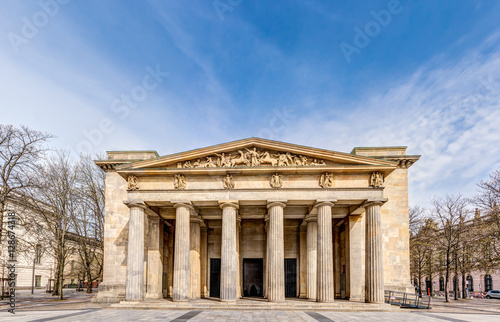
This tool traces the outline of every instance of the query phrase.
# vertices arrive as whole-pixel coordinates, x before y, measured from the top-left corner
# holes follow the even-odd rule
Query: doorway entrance
[[[221,263],[221,259],[219,258],[211,258],[210,261],[210,297],[213,297],[220,298],[220,285]]]
[[[247,258],[243,260],[243,296],[248,297],[263,297],[263,258]]]
[[[285,297],[297,297],[297,270],[296,259],[285,259]]]

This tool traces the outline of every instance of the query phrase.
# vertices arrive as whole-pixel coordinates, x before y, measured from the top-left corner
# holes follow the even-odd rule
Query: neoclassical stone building
[[[108,159],[95,161],[106,173],[106,208],[103,282],[100,286],[96,301],[110,301],[172,298],[175,302],[211,296],[227,302],[250,296],[264,297],[273,302],[282,302],[288,296],[327,302],[340,298],[356,301],[383,302],[383,290],[387,289],[414,292],[410,282],[408,208],[408,169],[420,156],[405,155],[406,147],[355,148],[350,154],[255,138],[241,140],[160,157],[155,151],[122,151],[108,152]]]

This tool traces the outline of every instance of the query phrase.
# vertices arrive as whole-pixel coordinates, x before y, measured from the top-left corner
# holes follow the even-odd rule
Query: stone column
[[[149,243],[147,261],[147,287],[146,298],[155,299],[160,299],[163,297],[162,292],[163,264],[163,222],[161,221],[159,216],[149,216]]]
[[[362,231],[362,217],[359,215],[349,215],[345,224],[346,229],[348,232],[347,236],[349,248],[346,248],[349,260],[347,265],[349,273],[348,277],[349,295],[349,301],[363,301],[363,279],[359,277],[363,276],[363,265],[362,260],[363,254],[362,245],[364,238]]]
[[[237,266],[238,268],[237,252],[236,225],[238,204],[234,201],[226,201],[222,202],[219,202],[222,209],[222,227],[221,250],[221,278],[220,297],[222,301],[235,301],[237,297]]]
[[[365,219],[366,228],[365,233],[365,240],[366,244],[365,251],[365,301],[371,303],[384,303],[384,289],[383,266],[382,236],[381,227],[381,205],[384,203],[377,201],[368,203],[365,207],[366,218]]]
[[[184,203],[177,203],[173,206],[176,208],[175,246],[174,255],[174,267],[173,290],[173,301],[187,301],[190,296],[190,236],[190,215],[193,208],[190,204]]]
[[[145,216],[144,211],[147,207],[142,203],[131,203],[127,205],[130,207],[129,231],[128,238],[127,271],[126,288],[126,300],[133,301],[141,301],[144,297],[144,232]]]
[[[317,237],[318,242],[317,247],[317,270],[317,302],[331,302],[334,300],[333,267],[333,252],[332,229],[332,212],[333,202],[320,202],[315,205],[318,209],[317,221],[318,229]]]
[[[167,273],[167,297],[173,298],[173,283],[174,273],[173,275],[174,269],[174,246],[175,232],[175,228],[172,226],[169,227],[168,242],[168,251],[167,268],[168,266]]]
[[[202,220],[197,214],[191,216],[190,237],[190,279],[191,293],[190,297],[193,299],[197,299],[201,297],[201,239],[200,224]]]
[[[269,252],[268,257],[269,261],[268,272],[268,279],[269,289],[267,293],[269,302],[282,302],[285,300],[284,269],[284,208],[286,204],[282,202],[270,202],[267,206],[269,210],[269,235],[268,246]]]
[[[241,228],[242,230],[241,223],[241,217],[237,215],[237,225],[236,229],[237,237],[237,249],[236,247],[237,253],[237,298],[241,298],[242,296],[242,280],[241,259]]]
[[[341,274],[340,255],[340,231],[339,226],[335,226],[333,235],[334,237],[334,282],[335,292],[334,294],[337,299],[341,296],[341,285],[340,278]]]
[[[208,271],[207,267],[208,263],[208,229],[205,225],[204,227],[201,227],[201,296],[204,297],[209,297],[207,281],[208,279]]]
[[[317,230],[317,216],[310,214],[306,216],[307,228],[307,270],[306,274],[307,294],[307,298],[312,300],[316,300],[317,296],[317,272],[318,268],[317,263],[317,245],[318,241]]]
[[[269,286],[268,280],[269,274],[269,214],[265,214],[265,225],[264,227],[266,235],[265,246],[266,254],[265,252],[264,275],[264,293],[263,293],[265,298],[269,298],[267,297]]]
[[[307,239],[307,223],[304,221],[299,227],[299,253],[300,257],[299,262],[299,298],[307,298]]]

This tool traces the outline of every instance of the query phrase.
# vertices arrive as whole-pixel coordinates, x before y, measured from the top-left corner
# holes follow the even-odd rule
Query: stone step
[[[120,309],[146,309],[169,310],[267,310],[281,310],[320,311],[400,311],[399,307],[386,304],[374,304],[355,302],[350,302],[346,301],[330,303],[300,302],[293,301],[282,303],[271,303],[263,301],[248,302],[244,301],[240,301],[235,303],[219,302],[202,302],[192,301],[188,302],[156,301],[150,301],[146,300],[141,302],[132,302],[124,301],[114,304],[109,308]]]

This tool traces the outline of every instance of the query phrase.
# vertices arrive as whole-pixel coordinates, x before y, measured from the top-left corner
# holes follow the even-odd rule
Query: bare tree
[[[79,200],[78,211],[71,217],[72,227],[78,237],[76,239],[78,246],[78,251],[81,262],[81,268],[86,278],[87,284],[87,293],[92,293],[92,283],[100,278],[102,273],[103,259],[104,217],[104,185],[105,175],[103,171],[96,166],[90,156],[82,156],[77,168],[79,175]]]
[[[38,224],[43,227],[45,239],[52,252],[56,262],[54,295],[58,295],[61,301],[63,298],[63,291],[64,268],[66,259],[70,252],[67,242],[67,236],[70,226],[69,218],[73,217],[78,209],[78,172],[74,164],[70,161],[68,153],[60,151],[46,160],[37,170],[36,185],[29,189],[25,195],[25,205],[33,210],[30,213],[32,214],[31,223]]]
[[[429,240],[428,231],[424,224],[424,210],[418,206],[410,207],[409,214],[410,242],[410,255],[411,259],[410,264],[410,269],[413,275],[418,281],[418,292],[421,296],[421,282],[423,277],[427,254],[429,250]]]
[[[460,196],[452,196],[448,195],[443,198],[439,198],[432,200],[433,209],[432,210],[432,216],[437,225],[435,230],[438,249],[442,251],[445,257],[445,301],[449,302],[448,284],[450,279],[450,275],[454,268],[453,258],[457,248],[460,237],[460,221],[468,211],[467,206],[467,200]]]
[[[25,126],[18,128],[11,125],[4,125],[0,124],[0,244],[2,243],[3,235],[4,214],[7,209],[7,198],[16,192],[21,193],[27,188],[32,187],[34,183],[31,175],[34,171],[39,161],[47,150],[45,143],[54,136],[50,134],[38,131],[32,130]]]

